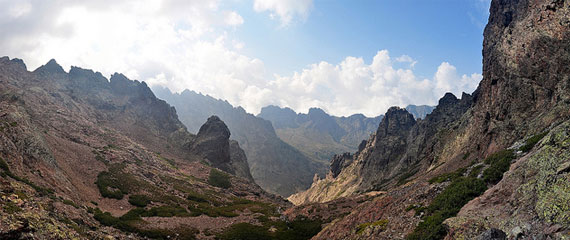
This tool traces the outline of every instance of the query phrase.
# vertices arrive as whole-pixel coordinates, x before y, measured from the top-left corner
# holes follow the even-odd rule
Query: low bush
[[[469,177],[461,177],[454,180],[443,192],[436,196],[430,205],[426,209],[426,215],[422,219],[423,221],[419,223],[412,233],[407,236],[406,239],[411,240],[421,240],[442,239],[448,232],[442,224],[445,219],[455,216],[459,211],[467,202],[480,195],[487,189],[485,182],[480,179]]]
[[[496,184],[502,179],[504,172],[508,171],[512,160],[516,157],[513,150],[504,150],[491,155],[486,160],[485,158],[485,163],[491,165],[483,171],[483,180],[488,184]]]
[[[154,207],[150,209],[143,212],[140,216],[145,217],[151,217],[155,216],[160,217],[175,217],[173,216],[182,217],[187,217],[192,215],[184,208],[180,206],[160,206],[158,207]]]
[[[548,132],[544,132],[533,136],[526,140],[524,145],[519,148],[519,150],[523,152],[527,152],[531,150],[543,137],[547,135]]]
[[[215,169],[212,169],[209,174],[208,183],[213,186],[222,188],[226,189],[231,187],[230,176],[227,174]]]
[[[265,240],[304,240],[312,238],[315,235],[322,230],[322,222],[315,220],[311,220],[304,217],[300,217],[292,221],[288,222],[280,221],[272,221],[264,222],[263,226],[254,225],[247,223],[240,223],[232,225],[221,233],[217,235],[217,239],[224,240],[258,240],[256,239]],[[274,228],[274,231],[269,231],[270,228]]]
[[[469,173],[468,177],[474,177],[474,178],[478,177],[481,172],[481,169],[485,166],[483,165],[476,165],[478,166],[474,166]]]
[[[132,205],[138,207],[146,207],[150,202],[150,200],[147,196],[143,195],[130,195],[129,198],[128,202]]]

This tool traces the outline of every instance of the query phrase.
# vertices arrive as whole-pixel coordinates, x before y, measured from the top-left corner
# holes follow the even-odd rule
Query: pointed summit
[[[55,59],[50,59],[46,64],[41,66],[34,71],[34,72],[39,73],[45,73],[60,74],[64,74],[66,73],[62,67],[57,63]]]

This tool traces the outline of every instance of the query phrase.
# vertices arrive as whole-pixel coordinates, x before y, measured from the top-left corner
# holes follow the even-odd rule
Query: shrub
[[[496,184],[502,179],[504,172],[508,171],[512,160],[516,158],[513,150],[505,150],[497,153],[493,154],[486,159],[485,158],[485,163],[490,164],[488,168],[483,171],[483,180],[488,184]]]
[[[231,184],[229,175],[215,169],[212,169],[209,174],[208,183],[213,186],[222,188],[226,189],[231,187]]]
[[[480,175],[481,169],[485,166],[483,165],[479,165],[474,167],[473,167],[470,172],[468,176],[470,177],[474,177],[474,178],[478,177],[479,173]]]
[[[162,217],[172,217],[176,216],[181,217],[186,217],[191,216],[186,209],[180,206],[161,206],[157,207],[154,207],[148,210],[147,210],[140,215],[143,217],[151,217],[155,216]]]
[[[67,205],[69,205],[75,208],[79,208],[80,207],[73,202],[73,201],[66,199],[62,201],[64,202],[63,203]]]
[[[269,233],[267,228],[262,226],[258,226],[247,223],[238,223],[231,226],[221,234],[217,235],[217,238],[221,240],[269,240],[274,239]]]
[[[437,239],[441,239],[445,236],[447,231],[442,224],[445,219],[455,216],[459,211],[467,202],[480,195],[486,190],[486,183],[479,179],[470,177],[461,177],[454,180],[443,192],[436,196],[430,205],[426,209],[426,215],[422,219],[423,221],[419,223],[412,233],[407,236],[406,239],[411,240],[422,239],[426,240]]]
[[[130,195],[129,198],[128,202],[132,205],[138,207],[146,207],[150,202],[150,200],[147,196],[143,195]]]
[[[208,202],[208,197],[204,195],[202,195],[192,191],[189,191],[187,197],[188,200],[196,202]]]
[[[531,150],[548,132],[544,132],[533,136],[526,140],[524,145],[519,148],[519,150],[523,152],[527,152]]]

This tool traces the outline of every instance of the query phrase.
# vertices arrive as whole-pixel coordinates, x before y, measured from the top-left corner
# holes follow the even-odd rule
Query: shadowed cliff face
[[[230,131],[223,121],[218,116],[211,116],[201,127],[191,147],[192,152],[203,157],[213,165],[211,166],[218,168],[227,172],[253,181],[250,173],[249,168],[245,154],[239,147],[236,141],[230,141]]]

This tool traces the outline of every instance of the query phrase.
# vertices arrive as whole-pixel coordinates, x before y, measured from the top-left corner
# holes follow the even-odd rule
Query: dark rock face
[[[353,157],[349,152],[338,155],[335,155],[332,160],[331,162],[330,169],[330,174],[332,178],[336,178],[340,173],[342,169],[348,166],[352,163]]]
[[[230,135],[230,131],[222,120],[216,116],[211,116],[204,125],[202,125],[192,146],[192,151],[202,156],[211,163],[211,165],[227,172],[234,173],[233,169],[231,168],[230,147],[229,139]]]
[[[34,72],[38,73],[51,74],[66,74],[66,73],[63,69],[55,60],[56,59],[51,59],[46,64],[41,66],[34,71]]]
[[[250,172],[249,167],[249,166],[246,155],[243,149],[241,149],[238,142],[234,140],[230,140],[230,150],[231,170],[235,171],[234,172],[234,175],[242,177],[254,182],[254,180]]]

